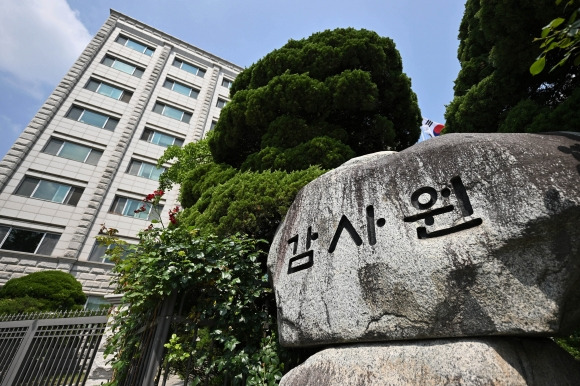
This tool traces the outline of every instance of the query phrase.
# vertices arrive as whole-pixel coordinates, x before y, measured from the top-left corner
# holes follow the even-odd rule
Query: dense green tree
[[[314,166],[291,172],[266,170],[262,171],[241,171],[226,164],[218,164],[213,162],[207,146],[208,138],[196,143],[191,143],[181,148],[173,147],[167,150],[159,162],[161,164],[170,160],[175,161],[160,178],[160,188],[166,190],[174,184],[180,184],[180,201],[184,209],[179,219],[182,224],[200,229],[203,234],[212,234],[223,237],[238,233],[245,234],[257,239],[271,240],[277,227],[299,190],[309,182],[325,172],[319,168]],[[297,163],[301,162],[300,154],[290,154],[289,159]]]
[[[87,297],[83,292],[81,283],[76,280],[71,274],[60,271],[39,271],[22,277],[9,280],[5,284],[0,290],[0,311],[5,313],[20,312],[53,311],[60,310],[73,310],[82,309]],[[16,308],[11,309],[12,305]]]
[[[309,182],[321,175],[324,171],[314,166],[308,169],[291,172],[273,171],[253,172],[249,171],[236,173],[234,168],[214,164],[208,167],[203,165],[195,170],[200,179],[200,185],[207,186],[199,196],[198,184],[193,186],[194,192],[190,196],[190,192],[182,190],[182,197],[189,197],[193,195],[199,197],[191,207],[186,208],[180,217],[180,221],[199,229],[204,234],[214,234],[222,237],[240,232],[257,239],[263,239],[271,241],[278,226],[299,190]]]
[[[402,61],[393,41],[370,31],[348,28],[316,33],[306,39],[289,41],[285,46],[272,52],[242,72],[236,79],[231,90],[231,100],[222,111],[209,145],[216,162],[229,164],[243,170],[279,169],[289,171],[307,168],[312,165],[320,165],[324,168],[336,167],[351,157],[388,149],[401,150],[415,143],[418,137],[421,117],[416,98],[410,87],[411,81],[402,71]]]
[[[577,130],[578,106],[576,102],[580,97],[578,87],[580,80],[579,68],[568,62],[550,72],[546,71],[534,77],[528,69],[540,53],[540,43],[534,40],[540,30],[554,18],[559,12],[550,0],[516,0],[512,1],[494,0],[467,0],[459,34],[460,44],[458,53],[461,69],[455,82],[455,97],[446,109],[446,132],[529,132],[563,130]],[[550,117],[559,117],[558,121],[550,121]]]

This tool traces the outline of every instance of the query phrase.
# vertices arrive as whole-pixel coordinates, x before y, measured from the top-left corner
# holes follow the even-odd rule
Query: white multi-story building
[[[157,189],[160,170],[154,166],[168,145],[181,145],[201,139],[214,125],[223,106],[228,100],[230,85],[242,68],[236,65],[111,9],[109,17],[0,163],[0,286],[11,278],[46,269],[59,269],[73,274],[83,285],[87,295],[100,296],[110,292],[110,265],[104,258],[104,248],[97,245],[95,239],[103,224],[118,229],[118,236],[130,242],[136,240],[137,233],[149,225],[150,211],[134,213],[145,196]],[[167,222],[167,211],[176,205],[177,189],[165,194],[161,200],[162,212]]]

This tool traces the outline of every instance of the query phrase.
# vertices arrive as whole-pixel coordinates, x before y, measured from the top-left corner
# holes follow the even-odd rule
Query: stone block
[[[74,266],[73,271],[73,275],[78,272],[83,272],[87,273],[91,271],[91,267],[77,264],[77,265]]]
[[[580,206],[580,137],[556,134],[549,135],[523,134],[452,134],[424,142],[396,154],[374,155],[350,162],[314,180],[300,191],[274,237],[268,259],[268,266],[276,294],[280,340],[283,345],[300,346],[353,342],[495,335],[553,335],[567,332],[580,325]]]
[[[18,264],[20,260],[21,259],[9,257],[3,257],[1,258],[0,259],[0,263],[13,264]]]
[[[24,272],[26,267],[25,266],[17,265],[8,265],[5,267],[5,271],[8,272]]]
[[[35,266],[38,268],[40,268],[48,270],[54,270],[58,269],[58,264],[55,262],[40,262]]]
[[[67,271],[67,272],[70,271],[72,267],[72,263],[65,263],[59,262],[57,266],[57,268],[58,270]]]
[[[107,274],[107,270],[106,272],[103,268],[99,268],[95,267],[96,268],[92,268],[90,272],[93,274],[98,275],[100,275]]]
[[[28,266],[35,266],[37,265],[39,261],[38,260],[28,259],[22,259],[19,261],[19,265]]]
[[[84,280],[88,280],[93,281],[96,279],[96,275],[88,273],[81,273],[77,275],[76,274],[76,279],[80,281]]]
[[[496,337],[492,338],[445,340],[431,340],[408,342],[395,342],[382,344],[347,346],[332,348],[321,351],[308,358],[303,364],[293,369],[282,378],[279,386],[326,385],[359,386],[408,385],[527,385],[576,385],[580,377],[580,363],[549,339],[515,338]]]

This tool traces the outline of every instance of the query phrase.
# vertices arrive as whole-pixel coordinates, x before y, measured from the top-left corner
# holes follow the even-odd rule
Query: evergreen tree
[[[577,87],[580,81],[579,69],[570,61],[550,72],[546,71],[536,76],[531,75],[529,67],[541,53],[540,43],[534,40],[541,30],[560,12],[550,0],[516,0],[512,1],[494,0],[467,0],[459,34],[460,44],[458,53],[461,69],[455,82],[455,96],[445,113],[447,132],[532,132],[562,130],[578,130],[580,91]]]
[[[410,87],[410,80],[402,71],[402,61],[393,41],[370,31],[349,28],[324,31],[298,41],[291,40],[283,47],[270,53],[241,73],[236,79],[231,90],[231,100],[223,110],[209,144],[216,162],[229,164],[243,170],[279,169],[288,171],[304,169],[317,164],[326,169],[335,167],[352,157],[383,150],[401,150],[415,143],[418,137],[421,117],[416,98]]]

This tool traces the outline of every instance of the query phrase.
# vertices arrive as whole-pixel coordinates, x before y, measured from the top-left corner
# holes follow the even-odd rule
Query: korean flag
[[[439,136],[444,128],[444,124],[439,123],[423,118],[421,127],[423,139],[431,138]]]

